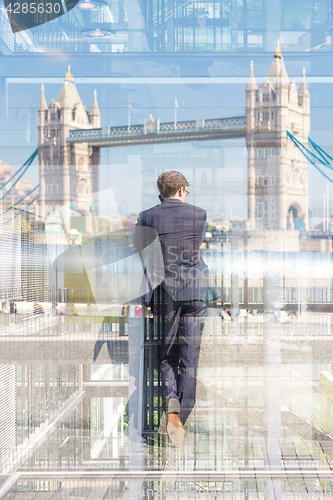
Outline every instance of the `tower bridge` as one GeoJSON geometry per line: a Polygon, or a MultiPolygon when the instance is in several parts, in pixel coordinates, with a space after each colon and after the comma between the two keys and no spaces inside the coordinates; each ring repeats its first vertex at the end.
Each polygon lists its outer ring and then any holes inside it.
{"type": "Polygon", "coordinates": [[[307,176],[307,160],[288,137],[287,129],[307,147],[310,124],[310,97],[304,73],[299,91],[295,82],[289,80],[280,49],[278,44],[269,73],[258,89],[254,74],[252,61],[248,84],[246,88],[246,115],[226,118],[189,120],[177,123],[162,123],[152,117],[142,125],[114,127],[101,127],[101,116],[95,91],[93,104],[90,114],[83,104],[74,83],[73,76],[68,69],[64,83],[56,100],[47,105],[43,86],[38,112],[38,152],[40,168],[40,191],[39,204],[43,213],[46,206],[54,207],[72,202],[77,210],[85,215],[91,212],[90,194],[99,190],[98,176],[100,148],[191,141],[198,141],[242,138],[246,139],[248,171],[248,226],[255,230],[281,230],[294,229],[307,230],[308,197],[307,176]]]}
{"type": "Polygon", "coordinates": [[[67,140],[67,144],[86,143],[92,147],[110,147],[152,144],[169,143],[190,141],[222,139],[242,138],[246,138],[246,117],[242,116],[227,118],[203,120],[205,119],[178,122],[160,123],[159,118],[155,121],[151,115],[150,119],[142,125],[129,126],[125,127],[106,127],[90,130],[72,130],[67,140]]]}

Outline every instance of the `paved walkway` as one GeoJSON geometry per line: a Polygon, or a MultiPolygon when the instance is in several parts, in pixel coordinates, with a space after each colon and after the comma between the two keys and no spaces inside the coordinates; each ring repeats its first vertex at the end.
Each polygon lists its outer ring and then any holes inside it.
{"type": "MultiPolygon", "coordinates": [[[[138,498],[225,498],[250,500],[257,498],[277,500],[290,497],[329,498],[333,489],[333,473],[331,464],[333,453],[333,380],[330,374],[332,356],[330,315],[311,315],[293,318],[290,323],[280,323],[268,315],[222,324],[218,315],[207,318],[200,357],[196,406],[186,425],[186,439],[183,447],[177,450],[169,443],[163,420],[158,432],[144,442],[140,441],[130,420],[117,420],[116,430],[108,430],[108,405],[127,404],[132,384],[126,377],[112,376],[112,364],[105,345],[98,356],[99,373],[82,380],[81,390],[86,391],[86,396],[66,425],[58,424],[48,438],[42,442],[35,453],[10,476],[3,476],[0,498],[20,500],[138,498]],[[97,430],[97,415],[93,405],[100,407],[98,419],[104,419],[104,434],[97,430]],[[85,421],[87,405],[90,409],[90,422],[85,421]]],[[[81,331],[79,324],[77,330],[66,331],[59,335],[0,337],[2,362],[30,366],[44,363],[93,366],[92,357],[94,344],[100,337],[99,331],[81,331]]],[[[107,334],[120,351],[118,356],[119,370],[125,370],[128,362],[128,338],[115,331],[107,334]]]]}

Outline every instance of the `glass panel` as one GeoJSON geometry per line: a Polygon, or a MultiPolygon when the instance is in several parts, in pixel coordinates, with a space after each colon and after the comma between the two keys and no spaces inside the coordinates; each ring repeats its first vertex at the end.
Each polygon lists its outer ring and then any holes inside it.
{"type": "Polygon", "coordinates": [[[332,483],[333,428],[332,417],[333,380],[331,343],[333,302],[332,231],[332,15],[330,2],[238,0],[191,2],[180,0],[86,0],[43,3],[5,1],[0,6],[0,329],[0,499],[101,498],[223,498],[278,500],[301,495],[330,498],[332,483]]]}

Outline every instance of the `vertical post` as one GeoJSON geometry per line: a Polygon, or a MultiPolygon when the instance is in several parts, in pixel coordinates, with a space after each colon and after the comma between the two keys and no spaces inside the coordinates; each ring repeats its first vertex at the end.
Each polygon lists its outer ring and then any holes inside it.
{"type": "Polygon", "coordinates": [[[165,52],[165,35],[166,35],[165,31],[166,25],[165,14],[166,4],[165,0],[160,0],[160,7],[161,5],[160,12],[160,29],[159,44],[160,52],[165,52]]]}
{"type": "Polygon", "coordinates": [[[325,200],[326,202],[325,192],[323,195],[323,231],[327,230],[326,229],[325,218],[326,220],[326,204],[325,200]]]}
{"type": "MultiPolygon", "coordinates": [[[[266,356],[264,368],[264,403],[265,425],[267,445],[267,466],[273,471],[277,471],[281,470],[281,452],[280,448],[281,434],[281,343],[280,339],[281,333],[281,328],[276,328],[275,323],[268,320],[264,325],[264,343],[266,347],[266,356]]],[[[276,258],[278,263],[280,260],[281,252],[267,252],[265,269],[267,270],[264,279],[265,283],[264,298],[264,310],[272,310],[277,304],[281,304],[280,272],[277,266],[274,265],[273,258],[276,258]]],[[[270,481],[265,481],[265,489],[264,500],[281,500],[281,481],[270,481]]]]}
{"type": "Polygon", "coordinates": [[[3,227],[2,229],[3,223],[3,209],[2,190],[0,190],[0,195],[1,207],[0,206],[1,213],[1,221],[0,219],[1,225],[1,234],[2,236],[3,227]]]}
{"type": "Polygon", "coordinates": [[[128,52],[146,52],[148,48],[147,36],[145,31],[146,25],[143,12],[143,2],[140,0],[134,0],[131,3],[131,7],[128,11],[128,30],[129,34],[128,43],[128,52]]]}
{"type": "Polygon", "coordinates": [[[65,204],[70,203],[71,194],[70,191],[70,149],[69,151],[70,146],[65,145],[64,147],[63,145],[63,200],[65,204]]]}
{"type": "Polygon", "coordinates": [[[280,17],[279,8],[280,4],[279,0],[265,0],[263,3],[263,12],[265,12],[264,25],[263,27],[265,31],[264,38],[264,51],[274,51],[276,44],[276,42],[280,35],[280,17]]]}
{"type": "Polygon", "coordinates": [[[244,231],[244,274],[244,307],[246,311],[248,308],[248,257],[247,242],[248,234],[247,236],[247,231],[244,231]]]}
{"type": "Polygon", "coordinates": [[[238,263],[239,256],[238,245],[238,240],[236,239],[232,241],[231,258],[231,309],[232,319],[235,321],[239,307],[239,286],[238,263]]]}
{"type": "MultiPolygon", "coordinates": [[[[243,374],[244,376],[243,382],[244,392],[244,414],[245,418],[244,429],[244,465],[246,471],[249,465],[249,451],[250,453],[249,446],[249,410],[248,393],[249,389],[248,385],[249,373],[249,367],[245,365],[243,374]]],[[[249,497],[248,492],[249,482],[245,480],[245,500],[248,500],[249,497]]]]}
{"type": "MultiPolygon", "coordinates": [[[[143,453],[144,449],[142,436],[143,426],[142,410],[143,400],[143,371],[144,355],[143,357],[145,312],[144,304],[142,304],[142,311],[141,318],[135,316],[135,308],[130,306],[128,321],[129,323],[129,418],[129,471],[138,471],[143,470],[144,464],[144,460],[143,453]]],[[[141,500],[143,497],[142,493],[143,487],[142,481],[131,481],[128,487],[130,500],[141,500]]]]}
{"type": "MultiPolygon", "coordinates": [[[[93,193],[97,193],[99,189],[99,174],[100,152],[100,148],[96,147],[92,147],[92,155],[90,156],[91,170],[91,183],[92,191],[93,193]]],[[[94,209],[94,215],[98,215],[98,211],[99,201],[96,200],[96,203],[94,209]]],[[[94,218],[94,220],[94,225],[96,222],[94,218]]]]}
{"type": "Polygon", "coordinates": [[[326,196],[327,214],[327,231],[331,230],[330,229],[330,202],[329,204],[330,196],[328,190],[328,181],[326,184],[326,196]]]}
{"type": "MultiPolygon", "coordinates": [[[[82,422],[83,428],[86,432],[90,432],[91,409],[91,401],[90,397],[85,396],[82,403],[82,422]]],[[[80,365],[81,368],[80,371],[79,386],[80,390],[83,390],[83,383],[87,381],[88,383],[90,380],[90,365],[84,364],[86,365],[80,365]]],[[[88,448],[90,449],[90,445],[88,448]]]]}
{"type": "Polygon", "coordinates": [[[230,5],[230,17],[231,39],[231,50],[237,50],[238,46],[238,4],[237,0],[231,0],[230,5]]]}
{"type": "Polygon", "coordinates": [[[302,253],[298,252],[298,292],[297,296],[298,308],[298,317],[300,316],[301,310],[301,303],[302,299],[301,292],[301,276],[300,272],[301,266],[301,254],[302,253]]]}
{"type": "Polygon", "coordinates": [[[144,346],[145,324],[146,309],[144,303],[142,303],[141,321],[140,334],[139,359],[139,375],[138,408],[138,428],[140,431],[141,438],[142,438],[143,426],[143,394],[144,372],[144,346]]]}
{"type": "Polygon", "coordinates": [[[12,223],[11,226],[12,224],[12,230],[14,233],[14,217],[15,212],[13,207],[14,203],[13,193],[13,189],[11,189],[11,201],[12,215],[11,219],[12,223]]]}
{"type": "Polygon", "coordinates": [[[175,14],[173,13],[169,18],[167,21],[167,51],[170,52],[174,52],[175,50],[175,21],[174,23],[175,18],[175,14]]]}
{"type": "Polygon", "coordinates": [[[39,145],[38,151],[39,173],[39,186],[38,211],[38,215],[41,216],[45,216],[45,200],[46,192],[45,171],[44,148],[40,146],[39,145]]]}
{"type": "Polygon", "coordinates": [[[221,241],[221,267],[222,271],[221,278],[221,308],[223,308],[224,302],[224,294],[223,290],[224,286],[224,275],[223,271],[224,269],[223,254],[224,256],[223,249],[223,238],[221,241]]]}
{"type": "Polygon", "coordinates": [[[279,173],[278,193],[279,201],[279,229],[286,230],[287,228],[288,208],[286,186],[285,182],[288,163],[287,150],[286,146],[280,148],[279,173]]]}
{"type": "Polygon", "coordinates": [[[255,150],[252,145],[248,147],[248,215],[249,223],[252,229],[256,229],[255,226],[255,189],[256,191],[255,182],[255,157],[254,159],[255,150]]]}
{"type": "Polygon", "coordinates": [[[248,43],[247,42],[247,0],[244,0],[243,3],[243,43],[244,49],[247,50],[248,43]]]}
{"type": "Polygon", "coordinates": [[[7,78],[1,76],[0,81],[0,117],[3,118],[8,118],[8,95],[7,82],[7,78]]]}
{"type": "MultiPolygon", "coordinates": [[[[308,306],[308,283],[309,285],[308,274],[309,265],[308,258],[308,253],[306,252],[300,252],[300,264],[301,286],[301,313],[302,313],[306,311],[308,306]]],[[[328,260],[327,264],[329,265],[330,254],[328,254],[328,260]]]]}

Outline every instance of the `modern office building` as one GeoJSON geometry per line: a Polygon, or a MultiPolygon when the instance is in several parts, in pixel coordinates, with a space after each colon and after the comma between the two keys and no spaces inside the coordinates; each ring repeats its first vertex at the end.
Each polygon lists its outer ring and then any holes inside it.
{"type": "Polygon", "coordinates": [[[274,51],[278,37],[281,41],[281,48],[288,51],[329,50],[331,42],[331,10],[328,3],[307,1],[300,7],[292,5],[285,0],[281,0],[277,3],[249,0],[241,4],[231,1],[207,1],[194,4],[180,1],[153,4],[150,0],[136,1],[130,4],[126,2],[96,0],[95,2],[83,1],[66,15],[32,29],[26,34],[19,32],[10,38],[5,13],[3,23],[2,38],[8,51],[19,53],[30,51],[36,53],[49,50],[67,53],[120,53],[127,52],[184,53],[248,52],[274,51]]]}

